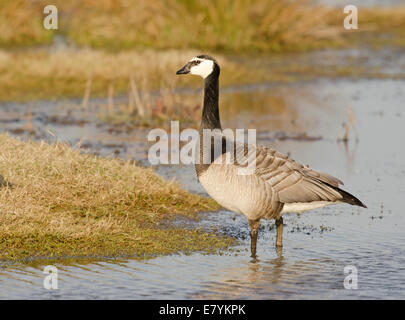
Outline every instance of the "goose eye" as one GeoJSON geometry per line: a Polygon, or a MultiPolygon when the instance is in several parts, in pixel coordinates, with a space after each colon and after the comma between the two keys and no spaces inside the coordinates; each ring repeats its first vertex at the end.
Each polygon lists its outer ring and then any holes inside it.
{"type": "Polygon", "coordinates": [[[191,64],[191,66],[194,66],[200,64],[201,61],[192,61],[191,64]]]}

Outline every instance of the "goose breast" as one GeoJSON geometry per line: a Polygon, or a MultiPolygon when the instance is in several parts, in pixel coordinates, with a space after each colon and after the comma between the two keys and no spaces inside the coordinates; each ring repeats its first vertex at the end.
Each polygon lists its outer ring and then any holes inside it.
{"type": "Polygon", "coordinates": [[[238,166],[226,163],[226,153],[219,157],[198,177],[201,184],[209,195],[222,206],[227,209],[235,212],[244,214],[249,219],[257,219],[262,218],[273,211],[274,201],[272,194],[271,186],[258,176],[253,174],[249,175],[242,175],[238,174],[238,166]]]}

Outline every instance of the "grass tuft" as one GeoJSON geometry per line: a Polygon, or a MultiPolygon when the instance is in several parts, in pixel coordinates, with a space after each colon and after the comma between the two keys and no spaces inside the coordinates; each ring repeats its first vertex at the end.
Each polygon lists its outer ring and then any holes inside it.
{"type": "Polygon", "coordinates": [[[116,159],[106,159],[90,155],[84,155],[61,143],[50,144],[30,142],[26,143],[6,135],[0,135],[0,173],[3,182],[0,188],[0,259],[20,259],[38,257],[84,256],[109,256],[128,255],[145,256],[174,253],[180,251],[186,252],[195,250],[208,251],[226,247],[231,241],[209,233],[172,226],[167,222],[180,214],[193,219],[198,219],[198,211],[218,210],[218,205],[211,199],[207,199],[187,192],[176,183],[167,181],[155,174],[153,170],[139,167],[132,163],[116,159]]]}

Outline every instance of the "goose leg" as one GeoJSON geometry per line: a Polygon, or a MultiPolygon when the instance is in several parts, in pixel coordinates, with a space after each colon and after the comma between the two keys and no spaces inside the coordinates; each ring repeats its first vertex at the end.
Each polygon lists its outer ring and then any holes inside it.
{"type": "Polygon", "coordinates": [[[249,221],[249,225],[251,230],[250,234],[251,238],[251,257],[255,258],[256,256],[256,249],[258,233],[260,222],[260,220],[247,220],[249,221]]]}
{"type": "Polygon", "coordinates": [[[277,248],[281,248],[282,246],[282,242],[283,224],[283,218],[281,217],[279,217],[275,222],[277,234],[276,235],[276,246],[277,248]]]}

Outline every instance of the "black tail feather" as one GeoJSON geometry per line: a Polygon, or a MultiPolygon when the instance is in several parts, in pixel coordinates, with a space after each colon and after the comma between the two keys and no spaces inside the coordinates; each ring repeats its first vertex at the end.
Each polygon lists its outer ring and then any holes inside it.
{"type": "Polygon", "coordinates": [[[351,194],[339,188],[336,188],[335,186],[335,190],[339,192],[342,196],[342,201],[349,204],[358,206],[366,208],[368,207],[357,198],[351,194]]]}
{"type": "Polygon", "coordinates": [[[337,187],[327,183],[323,182],[325,184],[332,188],[338,192],[342,195],[342,199],[339,201],[353,205],[358,206],[365,208],[367,208],[368,207],[357,198],[351,194],[337,187]]]}

